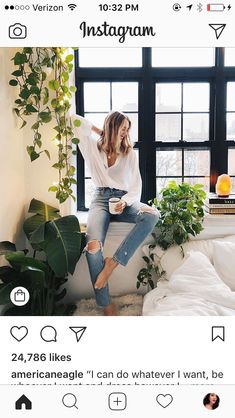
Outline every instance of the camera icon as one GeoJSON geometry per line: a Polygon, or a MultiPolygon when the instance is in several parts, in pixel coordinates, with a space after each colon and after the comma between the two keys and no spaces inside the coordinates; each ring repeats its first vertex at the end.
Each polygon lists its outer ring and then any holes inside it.
{"type": "Polygon", "coordinates": [[[15,23],[14,25],[9,26],[9,38],[14,39],[25,39],[27,36],[27,27],[19,23],[15,23]]]}

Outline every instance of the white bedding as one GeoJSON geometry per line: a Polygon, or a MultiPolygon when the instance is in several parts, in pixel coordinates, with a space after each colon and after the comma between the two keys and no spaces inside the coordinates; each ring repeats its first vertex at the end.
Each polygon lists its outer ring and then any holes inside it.
{"type": "Polygon", "coordinates": [[[169,281],[161,281],[156,288],[147,294],[144,299],[143,311],[143,315],[167,315],[174,316],[178,315],[183,316],[202,316],[207,315],[211,316],[222,315],[227,316],[235,315],[235,294],[220,278],[207,256],[200,252],[196,251],[189,252],[184,262],[171,276],[169,281]]]}

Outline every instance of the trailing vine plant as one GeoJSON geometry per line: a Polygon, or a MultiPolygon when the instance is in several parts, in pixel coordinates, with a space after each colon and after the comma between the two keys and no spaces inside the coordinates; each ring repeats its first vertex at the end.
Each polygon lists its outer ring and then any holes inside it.
{"type": "Polygon", "coordinates": [[[148,254],[142,257],[147,265],[139,271],[137,278],[137,287],[149,285],[153,290],[155,278],[157,283],[160,279],[164,277],[166,273],[162,267],[161,260],[168,248],[174,245],[178,245],[184,257],[184,253],[183,244],[189,240],[190,236],[195,236],[200,233],[203,229],[202,223],[204,218],[204,211],[203,209],[206,193],[203,189],[203,185],[199,184],[191,185],[187,183],[178,184],[174,181],[170,181],[167,187],[161,189],[161,199],[154,198],[150,203],[159,210],[161,216],[156,225],[155,232],[152,234],[154,242],[148,246],[148,254]],[[157,246],[162,250],[157,255],[157,246]]]}
{"type": "MultiPolygon", "coordinates": [[[[75,172],[75,168],[71,163],[71,155],[77,153],[76,146],[79,142],[78,138],[74,137],[72,124],[68,112],[71,107],[71,100],[72,96],[76,91],[76,87],[69,84],[70,73],[72,72],[74,56],[67,48],[24,48],[18,51],[12,59],[17,68],[12,74],[12,78],[9,82],[10,85],[19,88],[19,97],[15,101],[14,111],[18,117],[22,122],[21,129],[25,126],[30,119],[28,117],[34,116],[34,120],[31,128],[33,132],[33,138],[32,145],[27,146],[27,151],[32,162],[39,158],[41,154],[45,153],[50,161],[50,154],[48,150],[44,148],[42,130],[44,125],[52,121],[55,121],[53,140],[58,148],[58,161],[51,166],[58,171],[58,184],[50,186],[49,191],[56,192],[56,197],[61,204],[69,197],[75,198],[73,194],[72,185],[77,184],[74,176],[75,172]]],[[[76,120],[73,125],[79,126],[80,122],[76,120]]]]}

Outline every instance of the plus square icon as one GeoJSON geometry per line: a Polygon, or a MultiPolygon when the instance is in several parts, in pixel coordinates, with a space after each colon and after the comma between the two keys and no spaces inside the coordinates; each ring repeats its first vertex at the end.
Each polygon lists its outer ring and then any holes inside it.
{"type": "Polygon", "coordinates": [[[125,409],[127,405],[127,398],[125,394],[121,392],[114,392],[110,394],[109,397],[108,404],[109,402],[109,408],[112,410],[120,410],[120,411],[125,409]]]}

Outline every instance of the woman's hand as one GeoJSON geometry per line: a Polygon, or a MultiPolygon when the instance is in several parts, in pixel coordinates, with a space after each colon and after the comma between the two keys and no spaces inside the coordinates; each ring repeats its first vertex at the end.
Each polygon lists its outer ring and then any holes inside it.
{"type": "Polygon", "coordinates": [[[127,204],[124,200],[120,200],[115,206],[115,212],[116,212],[120,214],[122,213],[127,205],[127,204]]]}

